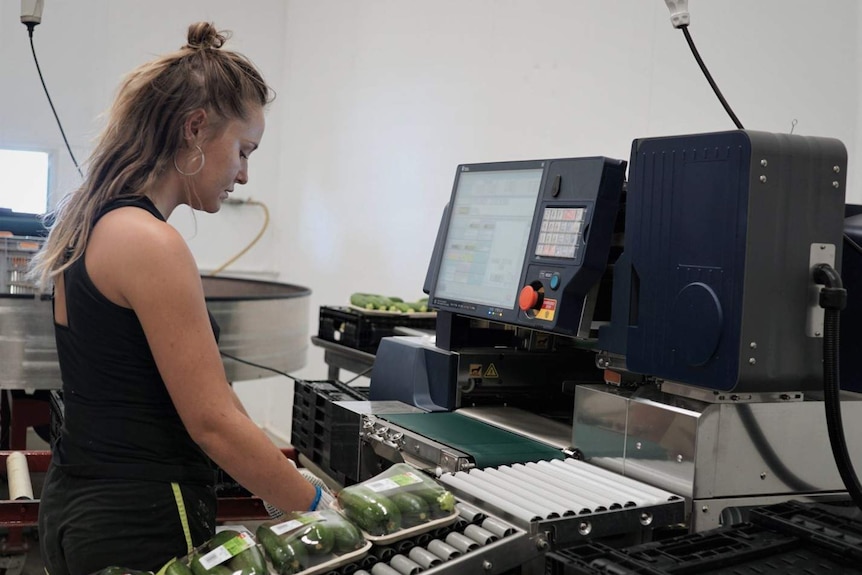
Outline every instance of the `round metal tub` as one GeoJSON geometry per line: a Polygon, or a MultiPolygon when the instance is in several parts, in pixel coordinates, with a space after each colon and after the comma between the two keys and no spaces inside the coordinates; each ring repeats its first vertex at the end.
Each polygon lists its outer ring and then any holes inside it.
{"type": "MultiPolygon", "coordinates": [[[[219,349],[224,353],[252,363],[289,373],[304,367],[309,343],[308,325],[310,289],[282,283],[204,276],[202,280],[208,308],[221,327],[219,349]]],[[[51,300],[33,295],[0,294],[0,389],[58,389],[61,384],[54,337],[51,300]]],[[[228,381],[238,381],[274,376],[272,371],[223,357],[228,381]]]]}
{"type": "MultiPolygon", "coordinates": [[[[237,358],[288,373],[304,368],[310,340],[308,331],[309,317],[310,289],[281,283],[203,276],[202,280],[208,308],[220,326],[219,349],[224,353],[237,358]]],[[[275,376],[272,371],[247,365],[223,356],[226,373],[229,381],[238,381],[275,376]]]]}

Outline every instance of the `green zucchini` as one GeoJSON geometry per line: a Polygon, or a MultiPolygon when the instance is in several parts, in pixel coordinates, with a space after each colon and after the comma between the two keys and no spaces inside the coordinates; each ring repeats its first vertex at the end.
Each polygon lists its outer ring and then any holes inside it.
{"type": "Polygon", "coordinates": [[[306,548],[300,541],[297,540],[284,544],[284,548],[290,558],[279,573],[279,575],[292,575],[300,572],[310,566],[309,560],[306,548]]]}
{"type": "Polygon", "coordinates": [[[450,515],[453,512],[456,500],[454,496],[450,491],[446,490],[441,487],[435,486],[437,488],[422,487],[410,490],[410,493],[420,497],[428,503],[432,518],[436,519],[450,515]]]}
{"type": "Polygon", "coordinates": [[[404,491],[392,493],[389,497],[392,502],[399,508],[402,518],[402,526],[406,528],[425,523],[431,519],[431,512],[429,508],[429,504],[421,497],[411,492],[404,491]]]}
{"type": "Polygon", "coordinates": [[[286,564],[289,558],[288,552],[283,548],[283,544],[279,538],[268,526],[261,524],[256,531],[256,538],[263,547],[266,556],[276,569],[280,571],[283,565],[286,564]]]}
{"type": "Polygon", "coordinates": [[[346,516],[363,530],[372,535],[379,536],[395,532],[401,528],[401,515],[397,506],[386,497],[372,492],[361,487],[348,487],[338,493],[337,498],[346,516]]]}
{"type": "MultiPolygon", "coordinates": [[[[242,551],[223,564],[227,568],[236,575],[258,575],[266,573],[266,567],[264,558],[260,550],[257,546],[252,546],[242,551]]],[[[208,543],[208,548],[211,551],[239,536],[241,532],[230,529],[224,529],[213,536],[208,543]]]]}
{"type": "Polygon", "coordinates": [[[259,548],[255,545],[246,549],[228,561],[228,567],[233,570],[235,575],[239,572],[243,575],[266,575],[267,571],[264,557],[259,548]]]}
{"type": "Polygon", "coordinates": [[[232,575],[232,571],[228,567],[223,564],[218,565],[210,569],[207,569],[200,563],[201,553],[194,553],[190,562],[190,567],[193,575],[232,575]]]}
{"type": "Polygon", "coordinates": [[[186,565],[180,561],[176,560],[169,565],[166,569],[164,575],[193,575],[191,569],[186,565]]]}
{"type": "Polygon", "coordinates": [[[232,539],[236,538],[241,533],[232,529],[225,529],[215,534],[207,543],[207,551],[194,554],[189,564],[193,575],[258,575],[266,573],[266,563],[257,546],[249,547],[227,561],[210,569],[208,569],[201,564],[201,557],[214,549],[220,547],[232,539]]]}
{"type": "Polygon", "coordinates": [[[292,543],[285,541],[267,526],[262,524],[256,531],[256,535],[270,561],[280,575],[291,575],[305,569],[308,564],[307,552],[304,545],[300,542],[292,543]]]}
{"type": "Polygon", "coordinates": [[[334,544],[334,535],[324,521],[317,521],[308,525],[298,532],[292,538],[292,540],[297,540],[302,542],[310,554],[317,555],[325,555],[332,551],[334,544]]]}
{"type": "Polygon", "coordinates": [[[238,531],[230,529],[225,529],[214,534],[214,536],[208,541],[207,546],[210,551],[222,545],[236,537],[240,534],[238,531]]]}
{"type": "Polygon", "coordinates": [[[327,521],[334,540],[333,551],[338,554],[343,554],[351,552],[362,547],[366,543],[357,527],[353,524],[337,515],[336,518],[327,517],[327,521]]]}
{"type": "Polygon", "coordinates": [[[95,575],[143,575],[151,572],[130,569],[118,566],[111,566],[104,568],[95,575]]]}

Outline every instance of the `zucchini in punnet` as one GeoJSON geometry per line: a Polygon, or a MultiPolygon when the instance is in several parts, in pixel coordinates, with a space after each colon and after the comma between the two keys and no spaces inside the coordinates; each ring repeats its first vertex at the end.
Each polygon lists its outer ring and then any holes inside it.
{"type": "Polygon", "coordinates": [[[390,534],[401,529],[401,517],[400,510],[389,498],[359,486],[352,486],[344,489],[338,493],[337,498],[339,504],[347,517],[370,535],[379,536],[390,534]]]}

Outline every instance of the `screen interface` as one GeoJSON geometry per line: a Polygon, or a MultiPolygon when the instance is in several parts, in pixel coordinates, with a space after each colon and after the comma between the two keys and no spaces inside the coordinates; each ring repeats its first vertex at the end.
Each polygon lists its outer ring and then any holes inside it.
{"type": "Polygon", "coordinates": [[[434,297],[514,310],[524,260],[541,183],[543,168],[534,169],[461,172],[450,214],[450,220],[434,297]]]}

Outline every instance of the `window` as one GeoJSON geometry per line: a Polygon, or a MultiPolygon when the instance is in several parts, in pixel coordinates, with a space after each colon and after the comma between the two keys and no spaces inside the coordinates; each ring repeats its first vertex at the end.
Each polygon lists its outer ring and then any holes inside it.
{"type": "Polygon", "coordinates": [[[46,212],[48,195],[49,154],[45,152],[4,149],[0,149],[0,208],[6,208],[21,213],[41,214],[46,212]]]}

